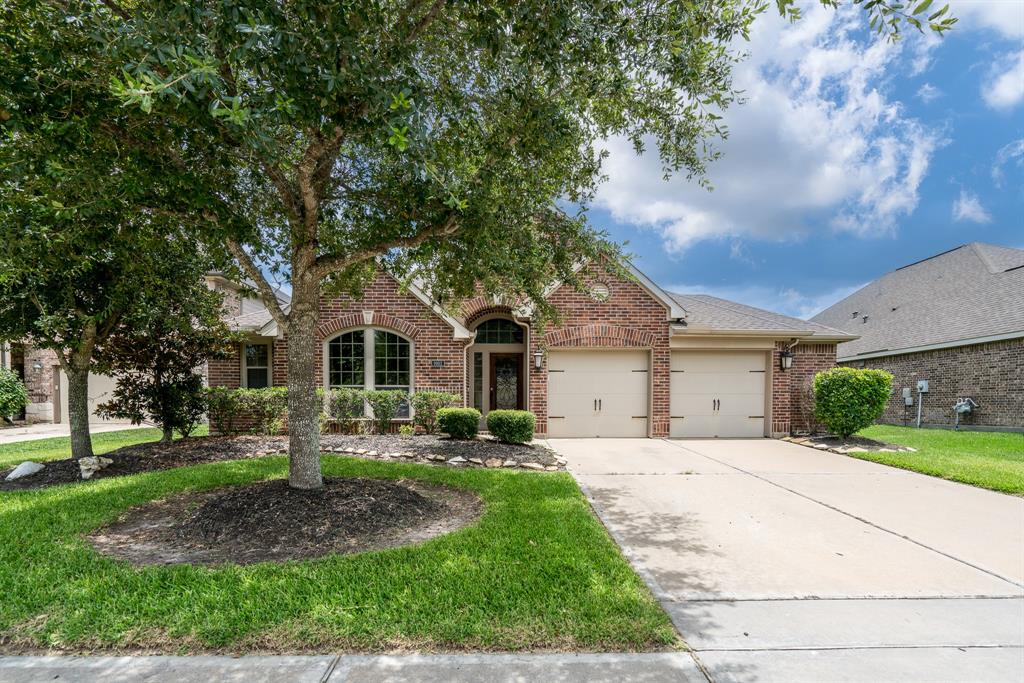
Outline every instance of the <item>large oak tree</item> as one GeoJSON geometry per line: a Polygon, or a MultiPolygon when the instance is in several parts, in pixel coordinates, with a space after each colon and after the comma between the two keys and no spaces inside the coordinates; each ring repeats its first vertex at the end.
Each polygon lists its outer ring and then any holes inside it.
{"type": "MultiPolygon", "coordinates": [[[[183,132],[164,156],[185,153],[206,172],[195,206],[207,222],[202,238],[231,252],[241,270],[256,282],[282,333],[288,336],[290,484],[299,488],[321,486],[314,367],[318,299],[324,287],[357,288],[369,269],[379,265],[421,280],[439,301],[470,293],[478,282],[493,292],[528,298],[544,313],[543,288],[555,278],[574,284],[573,266],[580,260],[618,251],[568,206],[586,208],[601,178],[601,139],[626,135],[638,150],[653,146],[667,172],[700,177],[714,152],[708,144],[721,134],[719,113],[736,99],[729,80],[739,41],[768,3],[761,0],[526,0],[521,2],[420,0],[353,0],[346,2],[255,0],[159,0],[142,4],[105,0],[101,7],[93,3],[63,5],[89,23],[105,50],[106,64],[117,66],[112,89],[126,104],[150,116],[155,129],[183,132]],[[266,273],[287,277],[293,290],[289,308],[278,304],[266,273]]],[[[909,9],[899,2],[868,0],[864,4],[874,25],[888,35],[931,15],[934,30],[948,29],[948,17],[928,11],[929,0],[909,9]]],[[[793,0],[775,0],[778,11],[793,14],[793,0]]]]}

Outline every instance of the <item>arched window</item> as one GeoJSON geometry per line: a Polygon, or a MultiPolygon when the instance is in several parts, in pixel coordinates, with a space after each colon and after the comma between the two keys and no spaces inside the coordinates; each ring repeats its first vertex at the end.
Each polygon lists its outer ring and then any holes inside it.
{"type": "Polygon", "coordinates": [[[511,320],[496,318],[481,323],[477,328],[476,343],[483,344],[523,344],[523,329],[511,320]]]}
{"type": "MultiPolygon", "coordinates": [[[[386,390],[399,390],[408,393],[411,389],[411,342],[395,333],[382,330],[364,329],[345,333],[329,340],[327,351],[327,378],[328,388],[345,388],[386,390]]],[[[409,408],[406,402],[399,411],[398,417],[409,417],[409,408]]]]}

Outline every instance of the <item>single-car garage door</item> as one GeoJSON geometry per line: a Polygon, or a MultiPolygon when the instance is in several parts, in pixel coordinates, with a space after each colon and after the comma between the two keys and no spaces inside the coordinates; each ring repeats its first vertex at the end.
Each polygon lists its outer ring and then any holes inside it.
{"type": "Polygon", "coordinates": [[[675,437],[764,437],[765,421],[766,352],[696,351],[678,351],[672,353],[671,368],[671,420],[670,435],[675,437]]]}
{"type": "Polygon", "coordinates": [[[644,437],[648,436],[649,355],[647,351],[619,350],[608,351],[559,350],[550,352],[548,360],[548,434],[552,437],[644,437]]]}
{"type": "MultiPolygon", "coordinates": [[[[109,376],[96,373],[90,373],[88,379],[88,400],[90,415],[90,421],[101,422],[119,422],[123,420],[107,420],[97,415],[96,410],[99,404],[109,401],[113,398],[113,393],[116,387],[116,380],[109,376]]],[[[59,385],[59,414],[54,422],[69,423],[68,400],[68,378],[61,369],[59,385]]]]}

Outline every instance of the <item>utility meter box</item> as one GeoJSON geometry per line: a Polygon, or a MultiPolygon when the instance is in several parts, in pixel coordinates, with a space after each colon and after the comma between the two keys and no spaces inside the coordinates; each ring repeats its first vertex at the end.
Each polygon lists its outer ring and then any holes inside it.
{"type": "Polygon", "coordinates": [[[918,380],[917,385],[917,391],[920,393],[929,393],[929,384],[928,380],[918,380]]]}
{"type": "Polygon", "coordinates": [[[912,390],[909,386],[902,389],[902,394],[904,402],[906,406],[910,406],[914,405],[914,400],[912,390]]]}

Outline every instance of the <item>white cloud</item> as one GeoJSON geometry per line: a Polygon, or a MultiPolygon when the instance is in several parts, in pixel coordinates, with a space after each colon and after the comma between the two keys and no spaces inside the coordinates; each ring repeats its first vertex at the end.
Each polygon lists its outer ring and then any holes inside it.
{"type": "Polygon", "coordinates": [[[992,220],[991,216],[982,205],[977,195],[965,189],[961,189],[959,197],[954,201],[952,211],[952,216],[955,221],[968,221],[976,223],[987,223],[992,220]]]}
{"type": "Polygon", "coordinates": [[[1004,110],[1012,108],[1024,100],[1024,50],[1014,53],[1009,53],[1002,58],[1002,63],[995,64],[988,80],[982,84],[981,92],[984,100],[991,108],[1004,110]]]}
{"type": "Polygon", "coordinates": [[[1013,161],[1018,168],[1024,167],[1024,137],[1009,143],[998,150],[991,172],[992,177],[997,187],[1001,187],[1004,179],[1004,166],[1013,161]]]}
{"type": "Polygon", "coordinates": [[[907,116],[900,104],[889,100],[883,90],[888,73],[896,66],[906,43],[893,45],[881,40],[862,41],[854,36],[863,35],[863,9],[849,4],[832,11],[813,3],[795,25],[767,14],[756,24],[749,47],[752,58],[736,67],[735,87],[743,90],[747,101],[725,112],[731,136],[719,146],[724,157],[710,167],[709,177],[716,190],[711,193],[680,177],[665,183],[655,153],[637,158],[626,140],[610,140],[606,146],[611,154],[605,167],[610,180],[599,191],[596,205],[609,210],[617,220],[660,230],[669,249],[680,251],[698,240],[742,236],[778,240],[800,237],[813,222],[830,224],[832,229],[863,234],[882,234],[893,231],[898,220],[917,208],[919,186],[935,149],[944,143],[940,135],[907,116]]]}
{"type": "MultiPolygon", "coordinates": [[[[1017,38],[1024,37],[1024,4],[1018,0],[950,0],[950,14],[959,19],[954,31],[977,29],[990,29],[1007,38],[1017,38]]],[[[933,6],[937,9],[941,5],[937,3],[933,6]]]]}
{"type": "Polygon", "coordinates": [[[803,293],[793,288],[783,287],[776,288],[757,285],[721,287],[680,284],[668,287],[669,291],[686,294],[705,294],[806,320],[863,287],[865,283],[852,286],[845,286],[821,293],[811,294],[803,293]]]}
{"type": "Polygon", "coordinates": [[[929,103],[942,96],[942,92],[940,89],[929,83],[925,83],[917,90],[917,95],[924,103],[929,103]]]}

